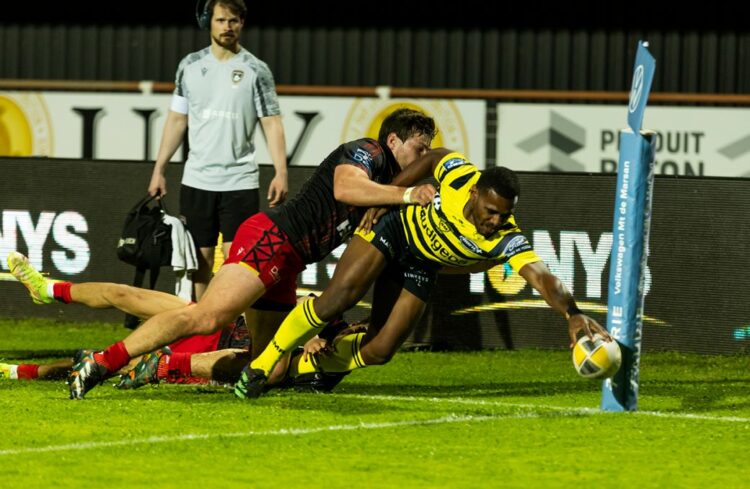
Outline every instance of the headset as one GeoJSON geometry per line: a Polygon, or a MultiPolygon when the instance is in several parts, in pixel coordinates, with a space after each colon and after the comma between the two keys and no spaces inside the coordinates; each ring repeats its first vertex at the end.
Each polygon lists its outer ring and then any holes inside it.
{"type": "Polygon", "coordinates": [[[211,0],[197,0],[196,5],[196,19],[198,24],[200,28],[206,30],[210,28],[212,13],[209,9],[209,5],[211,2],[211,0]]]}

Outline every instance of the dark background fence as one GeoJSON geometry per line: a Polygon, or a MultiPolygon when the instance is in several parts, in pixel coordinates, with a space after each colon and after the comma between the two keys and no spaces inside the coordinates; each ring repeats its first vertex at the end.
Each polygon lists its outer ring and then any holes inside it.
{"type": "MultiPolygon", "coordinates": [[[[659,62],[653,87],[657,92],[750,93],[750,34],[730,32],[637,32],[590,30],[407,29],[287,28],[264,27],[247,30],[242,44],[270,65],[278,84],[358,86],[387,85],[398,87],[621,91],[628,89],[637,39],[649,40],[651,51],[659,62]]],[[[0,78],[90,80],[140,80],[173,81],[177,64],[184,55],[208,45],[208,34],[193,27],[0,25],[0,78]]]]}

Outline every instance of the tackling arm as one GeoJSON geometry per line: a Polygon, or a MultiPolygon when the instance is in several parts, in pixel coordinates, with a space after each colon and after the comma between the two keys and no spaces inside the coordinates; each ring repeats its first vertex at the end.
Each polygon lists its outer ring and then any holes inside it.
{"type": "Polygon", "coordinates": [[[422,156],[415,162],[408,166],[393,178],[392,184],[407,187],[415,184],[424,179],[429,177],[434,174],[434,170],[442,158],[454,151],[444,148],[437,148],[429,151],[422,156]]]}
{"type": "Polygon", "coordinates": [[[371,180],[365,171],[352,165],[342,164],[336,167],[334,175],[334,195],[336,200],[351,205],[362,207],[368,207],[388,205],[394,205],[414,202],[424,206],[431,201],[435,193],[435,188],[431,184],[419,185],[407,193],[408,189],[403,186],[380,184],[371,180]]]}

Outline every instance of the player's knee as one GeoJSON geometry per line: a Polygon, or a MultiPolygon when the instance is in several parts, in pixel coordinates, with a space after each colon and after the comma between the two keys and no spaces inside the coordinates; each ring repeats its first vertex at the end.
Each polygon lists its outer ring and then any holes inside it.
{"type": "Polygon", "coordinates": [[[107,302],[111,304],[123,304],[127,299],[135,294],[137,294],[139,289],[131,286],[120,284],[111,284],[111,286],[106,286],[103,293],[107,302]]]}
{"type": "Polygon", "coordinates": [[[366,348],[366,347],[361,350],[361,355],[364,362],[367,366],[381,365],[385,365],[392,359],[396,352],[394,350],[387,348],[366,348]]]}
{"type": "Polygon", "coordinates": [[[230,321],[223,322],[222,314],[218,314],[212,311],[204,310],[197,306],[187,307],[182,313],[184,319],[181,321],[185,324],[192,334],[206,335],[214,333],[223,327],[223,325],[230,321]]]}
{"type": "Polygon", "coordinates": [[[358,303],[361,297],[361,295],[355,287],[349,286],[337,287],[325,293],[315,301],[315,313],[322,319],[328,321],[342,314],[358,303]]]}

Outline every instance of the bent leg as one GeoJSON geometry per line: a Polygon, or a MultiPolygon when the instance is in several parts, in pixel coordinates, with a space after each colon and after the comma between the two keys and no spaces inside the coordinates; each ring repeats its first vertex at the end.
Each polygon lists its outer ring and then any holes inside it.
{"type": "Polygon", "coordinates": [[[313,300],[314,312],[320,320],[326,323],[336,318],[355,305],[364,296],[386,265],[386,258],[381,251],[360,236],[354,236],[337,264],[331,281],[321,295],[313,300]]]}
{"type": "Polygon", "coordinates": [[[262,370],[267,377],[282,355],[303,344],[328,322],[341,314],[360,300],[386,264],[386,257],[376,248],[359,236],[354,236],[338,263],[332,279],[325,291],[317,298],[307,300],[296,306],[285,319],[269,344],[251,364],[252,369],[262,370]]]}
{"type": "Polygon", "coordinates": [[[361,354],[364,365],[379,365],[387,363],[395,354],[414,329],[421,317],[426,307],[426,303],[407,290],[402,290],[385,324],[378,330],[368,331],[362,341],[361,354]]]}
{"type": "Polygon", "coordinates": [[[158,314],[147,321],[125,339],[123,343],[131,357],[150,352],[186,336],[198,334],[210,334],[220,329],[233,320],[265,292],[265,288],[258,276],[243,265],[235,264],[226,264],[219,271],[211,282],[202,300],[192,306],[175,309],[158,314]]]}
{"type": "Polygon", "coordinates": [[[47,364],[38,364],[26,363],[18,364],[0,363],[0,380],[48,380],[61,379],[65,378],[73,364],[72,360],[63,360],[47,364]]]}
{"type": "Polygon", "coordinates": [[[367,332],[348,335],[340,339],[333,354],[316,359],[315,365],[304,364],[300,361],[299,365],[300,373],[317,370],[327,372],[345,372],[371,365],[381,365],[386,363],[390,360],[413,330],[424,312],[427,304],[407,290],[402,290],[392,308],[384,304],[373,303],[373,311],[383,307],[389,311],[385,324],[369,328],[367,332]]]}
{"type": "Polygon", "coordinates": [[[74,364],[72,360],[62,360],[51,364],[39,365],[38,374],[38,379],[64,379],[74,364]]]}
{"type": "Polygon", "coordinates": [[[290,311],[277,311],[256,309],[251,307],[245,313],[246,322],[251,336],[251,348],[252,358],[256,358],[262,352],[272,339],[285,318],[290,311]]]}
{"type": "Polygon", "coordinates": [[[233,349],[227,349],[217,351],[197,354],[193,354],[190,359],[192,375],[198,377],[214,380],[219,382],[232,383],[236,382],[242,369],[250,360],[250,354],[247,350],[233,349]]]}

